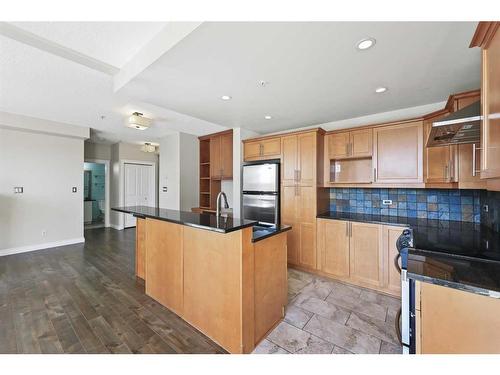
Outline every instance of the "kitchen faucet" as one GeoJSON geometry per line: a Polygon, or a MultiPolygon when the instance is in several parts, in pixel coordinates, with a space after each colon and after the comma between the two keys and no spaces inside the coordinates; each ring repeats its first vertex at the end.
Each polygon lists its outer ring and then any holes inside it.
{"type": "Polygon", "coordinates": [[[225,193],[221,191],[217,196],[216,207],[216,216],[219,217],[221,216],[221,197],[225,198],[224,199],[224,208],[227,209],[229,208],[229,203],[228,205],[227,197],[225,193]]]}

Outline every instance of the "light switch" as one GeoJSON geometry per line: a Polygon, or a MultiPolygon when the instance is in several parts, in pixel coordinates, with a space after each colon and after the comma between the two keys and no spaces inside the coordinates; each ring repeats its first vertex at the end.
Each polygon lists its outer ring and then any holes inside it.
{"type": "Polygon", "coordinates": [[[23,187],[14,187],[14,194],[22,194],[23,192],[23,187]]]}

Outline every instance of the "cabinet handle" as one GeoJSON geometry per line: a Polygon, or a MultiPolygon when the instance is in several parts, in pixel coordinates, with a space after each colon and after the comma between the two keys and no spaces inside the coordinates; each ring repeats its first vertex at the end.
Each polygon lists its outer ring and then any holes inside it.
{"type": "Polygon", "coordinates": [[[263,156],[264,150],[263,144],[259,144],[260,154],[260,156],[263,156]]]}
{"type": "Polygon", "coordinates": [[[476,153],[478,150],[482,150],[482,148],[478,147],[477,148],[475,143],[473,143],[472,160],[472,176],[475,177],[477,172],[480,172],[480,168],[479,170],[476,170],[476,153]]]}
{"type": "Polygon", "coordinates": [[[444,170],[443,168],[444,179],[447,180],[448,180],[448,165],[445,165],[443,166],[444,170]]]}
{"type": "Polygon", "coordinates": [[[349,237],[349,228],[350,222],[346,222],[346,237],[349,237]]]}
{"type": "Polygon", "coordinates": [[[353,144],[351,143],[349,143],[349,155],[352,156],[353,152],[353,144]]]}
{"type": "Polygon", "coordinates": [[[352,222],[349,222],[349,237],[352,237],[352,222]]]}
{"type": "Polygon", "coordinates": [[[349,144],[347,144],[349,143],[345,144],[345,153],[347,157],[349,154],[349,144]]]}
{"type": "Polygon", "coordinates": [[[297,181],[299,182],[301,179],[301,170],[297,170],[297,181]]]}
{"type": "Polygon", "coordinates": [[[376,182],[377,176],[376,172],[376,168],[373,168],[373,181],[376,182]]]}

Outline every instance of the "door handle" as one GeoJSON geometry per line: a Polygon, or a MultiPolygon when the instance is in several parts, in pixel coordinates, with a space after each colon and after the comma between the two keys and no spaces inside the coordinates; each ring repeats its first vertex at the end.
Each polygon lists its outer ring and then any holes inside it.
{"type": "Polygon", "coordinates": [[[351,223],[347,222],[346,223],[346,237],[349,237],[349,224],[351,223]]]}

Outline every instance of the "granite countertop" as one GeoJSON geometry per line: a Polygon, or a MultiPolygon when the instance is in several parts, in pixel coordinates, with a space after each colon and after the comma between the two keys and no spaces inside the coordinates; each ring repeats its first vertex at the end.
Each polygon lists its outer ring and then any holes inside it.
{"type": "Polygon", "coordinates": [[[408,274],[411,278],[500,298],[500,234],[483,225],[465,222],[422,219],[392,216],[387,216],[334,212],[328,212],[317,216],[318,218],[354,221],[408,227],[413,231],[413,248],[408,249],[408,274]]]}
{"type": "Polygon", "coordinates": [[[223,217],[217,218],[215,214],[198,213],[166,209],[144,206],[130,206],[124,207],[111,208],[115,211],[131,214],[140,218],[151,218],[202,229],[214,231],[222,233],[227,233],[256,225],[257,221],[228,217],[223,217]]]}
{"type": "Polygon", "coordinates": [[[255,225],[253,228],[253,235],[252,242],[256,242],[267,238],[277,234],[291,230],[292,226],[282,224],[277,227],[267,227],[259,225],[255,225]]]}

